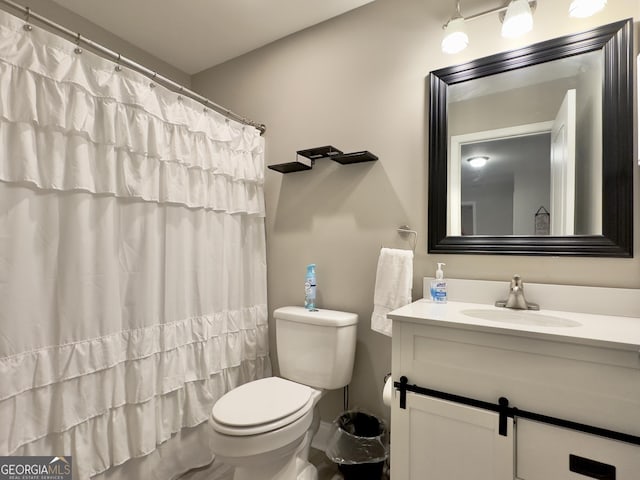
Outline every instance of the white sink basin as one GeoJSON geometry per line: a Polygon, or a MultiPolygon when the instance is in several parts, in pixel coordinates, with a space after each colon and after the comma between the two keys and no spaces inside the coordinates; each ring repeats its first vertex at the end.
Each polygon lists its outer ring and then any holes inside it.
{"type": "Polygon", "coordinates": [[[574,320],[564,318],[557,316],[546,315],[535,311],[515,310],[506,309],[502,310],[494,309],[467,309],[460,312],[467,316],[479,319],[510,324],[549,327],[574,327],[581,326],[581,323],[574,320]]]}

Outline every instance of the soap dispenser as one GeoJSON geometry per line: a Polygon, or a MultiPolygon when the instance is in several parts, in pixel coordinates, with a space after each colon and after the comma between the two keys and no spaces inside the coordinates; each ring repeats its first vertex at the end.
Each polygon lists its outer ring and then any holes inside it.
{"type": "Polygon", "coordinates": [[[430,289],[431,297],[432,302],[437,303],[447,303],[447,282],[444,278],[444,273],[442,267],[446,263],[437,263],[438,266],[436,272],[435,279],[431,281],[431,285],[430,289]]]}

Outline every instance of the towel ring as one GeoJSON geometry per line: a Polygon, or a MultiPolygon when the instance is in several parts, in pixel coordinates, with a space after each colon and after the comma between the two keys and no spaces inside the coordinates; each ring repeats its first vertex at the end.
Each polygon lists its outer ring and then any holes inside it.
{"type": "Polygon", "coordinates": [[[413,240],[414,238],[412,249],[415,254],[415,250],[417,243],[417,231],[413,230],[410,229],[408,225],[401,225],[401,226],[397,228],[397,232],[403,237],[410,236],[408,235],[413,235],[413,240]]]}

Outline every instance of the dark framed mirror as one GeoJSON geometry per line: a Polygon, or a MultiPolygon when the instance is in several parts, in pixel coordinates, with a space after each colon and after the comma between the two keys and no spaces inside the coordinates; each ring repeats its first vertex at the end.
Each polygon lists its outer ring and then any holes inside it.
{"type": "Polygon", "coordinates": [[[547,255],[633,257],[633,84],[632,23],[631,19],[571,35],[430,72],[429,134],[428,253],[547,255]]]}

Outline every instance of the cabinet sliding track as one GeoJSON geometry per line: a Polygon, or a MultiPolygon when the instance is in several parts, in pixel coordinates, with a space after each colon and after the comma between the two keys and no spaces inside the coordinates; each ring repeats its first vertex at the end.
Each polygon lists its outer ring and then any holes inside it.
{"type": "Polygon", "coordinates": [[[400,392],[400,409],[406,409],[406,392],[410,392],[495,412],[499,414],[499,434],[507,437],[507,418],[523,418],[534,421],[598,436],[640,446],[640,436],[633,435],[577,422],[519,409],[515,407],[510,406],[507,397],[500,397],[497,404],[476,399],[409,384],[406,376],[401,376],[399,382],[394,382],[394,387],[400,392]]]}

